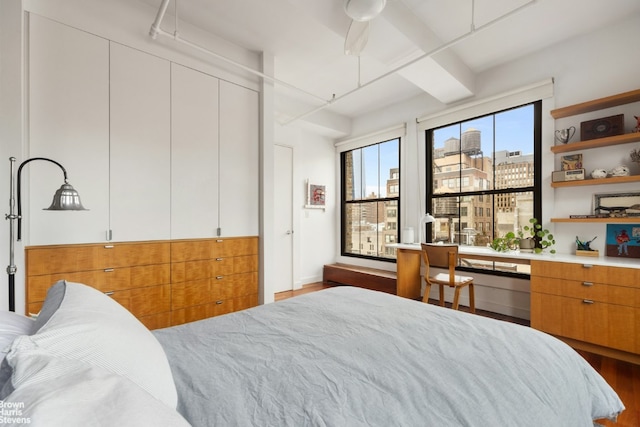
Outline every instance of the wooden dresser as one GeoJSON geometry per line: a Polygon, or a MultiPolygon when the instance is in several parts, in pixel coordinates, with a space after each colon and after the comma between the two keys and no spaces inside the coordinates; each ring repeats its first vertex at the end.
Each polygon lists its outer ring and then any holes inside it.
{"type": "Polygon", "coordinates": [[[242,237],[225,239],[200,239],[173,241],[161,241],[26,247],[26,313],[39,313],[49,287],[60,279],[87,284],[109,295],[130,311],[150,329],[166,327],[251,307],[258,305],[258,237],[242,237]]]}
{"type": "Polygon", "coordinates": [[[540,330],[562,338],[574,347],[640,364],[640,269],[590,264],[547,261],[531,261],[531,326],[540,330]]]}
{"type": "Polygon", "coordinates": [[[172,325],[180,324],[248,308],[258,305],[258,239],[254,237],[246,238],[194,240],[175,241],[171,242],[172,319],[172,325]]]}

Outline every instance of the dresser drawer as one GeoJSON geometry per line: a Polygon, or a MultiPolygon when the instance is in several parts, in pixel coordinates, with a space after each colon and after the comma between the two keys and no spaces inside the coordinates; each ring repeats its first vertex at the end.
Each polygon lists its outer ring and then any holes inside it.
{"type": "Polygon", "coordinates": [[[217,239],[213,241],[212,252],[212,257],[225,257],[247,255],[253,255],[258,254],[258,239],[254,237],[249,237],[245,238],[217,239]]]}
{"type": "Polygon", "coordinates": [[[59,273],[27,277],[27,298],[29,302],[35,302],[44,301],[48,289],[59,280],[65,280],[85,284],[104,292],[115,291],[170,283],[170,264],[163,264],[159,265],[150,265],[134,267],[97,270],[67,273],[59,273]]]}
{"type": "Polygon", "coordinates": [[[210,260],[194,260],[196,261],[175,262],[171,264],[171,281],[174,283],[186,282],[190,281],[201,280],[211,277],[211,271],[210,260]]]}
{"type": "Polygon", "coordinates": [[[171,322],[173,326],[204,319],[233,312],[237,310],[234,305],[234,300],[223,300],[210,303],[187,307],[177,310],[171,311],[171,322]]]}
{"type": "Polygon", "coordinates": [[[176,310],[191,306],[210,302],[211,298],[210,294],[211,290],[210,285],[210,279],[206,278],[207,279],[178,283],[172,283],[172,310],[176,310]]]}
{"type": "Polygon", "coordinates": [[[258,267],[259,261],[257,255],[248,255],[246,256],[237,256],[233,258],[233,273],[237,273],[258,272],[258,267]]]}
{"type": "Polygon", "coordinates": [[[164,328],[172,326],[171,321],[171,312],[164,312],[140,317],[139,319],[149,330],[164,328]]]}
{"type": "MultiPolygon", "coordinates": [[[[170,311],[171,307],[171,284],[164,284],[166,285],[153,286],[115,291],[102,291],[119,303],[128,310],[135,316],[139,318],[141,317],[170,311]]],[[[34,315],[40,312],[44,301],[44,300],[30,302],[27,307],[27,312],[34,315]]]]}
{"type": "Polygon", "coordinates": [[[116,301],[131,312],[135,316],[139,318],[141,317],[164,312],[169,312],[171,308],[171,284],[154,286],[110,292],[108,294],[116,301]]]}
{"type": "Polygon", "coordinates": [[[246,295],[257,294],[258,292],[258,272],[252,273],[236,274],[232,276],[233,285],[233,296],[237,297],[246,295]]]}
{"type": "Polygon", "coordinates": [[[60,273],[88,271],[131,266],[170,263],[170,246],[168,242],[150,242],[146,243],[122,243],[91,245],[79,245],[36,247],[26,248],[26,272],[27,276],[60,273]]]}
{"type": "Polygon", "coordinates": [[[579,281],[545,277],[531,276],[531,291],[536,292],[573,298],[590,300],[633,307],[640,307],[640,288],[636,288],[598,283],[586,281],[579,281]]]}
{"type": "Polygon", "coordinates": [[[531,276],[556,278],[583,282],[583,281],[633,287],[640,288],[640,269],[594,265],[587,263],[569,263],[546,261],[531,261],[531,276]]]}
{"type": "Polygon", "coordinates": [[[634,353],[640,353],[640,314],[636,308],[632,307],[556,295],[531,292],[531,327],[555,335],[627,352],[634,353]]]}

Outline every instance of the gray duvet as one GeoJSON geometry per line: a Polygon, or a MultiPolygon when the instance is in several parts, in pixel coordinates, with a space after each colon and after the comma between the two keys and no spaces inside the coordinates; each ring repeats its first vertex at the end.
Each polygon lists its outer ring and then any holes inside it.
{"type": "Polygon", "coordinates": [[[575,351],[560,341],[533,329],[359,288],[339,287],[308,294],[244,311],[166,329],[154,331],[169,359],[179,396],[178,411],[194,426],[517,426],[585,427],[593,425],[592,419],[616,417],[624,408],[616,393],[575,351]]]}

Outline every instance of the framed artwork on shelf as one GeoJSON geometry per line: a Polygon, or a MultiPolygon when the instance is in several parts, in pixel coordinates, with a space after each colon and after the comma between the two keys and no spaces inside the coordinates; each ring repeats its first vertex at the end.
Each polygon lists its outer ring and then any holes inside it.
{"type": "Polygon", "coordinates": [[[582,153],[577,153],[579,154],[574,154],[562,156],[561,161],[561,171],[573,170],[582,169],[582,153]]]}
{"type": "Polygon", "coordinates": [[[317,208],[324,209],[326,206],[326,186],[318,184],[313,184],[307,179],[307,199],[306,203],[305,208],[317,208]]]}
{"type": "Polygon", "coordinates": [[[635,258],[640,258],[640,223],[636,224],[607,224],[607,229],[606,248],[605,252],[606,256],[614,257],[635,258]]]}
{"type": "Polygon", "coordinates": [[[601,214],[605,213],[612,217],[640,217],[640,192],[628,192],[624,193],[594,194],[593,207],[594,205],[594,214],[601,214]]]}

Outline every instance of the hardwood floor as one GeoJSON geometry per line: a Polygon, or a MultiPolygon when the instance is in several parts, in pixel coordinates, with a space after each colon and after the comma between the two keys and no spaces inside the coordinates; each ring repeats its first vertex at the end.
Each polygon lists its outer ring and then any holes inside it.
{"type": "MultiPolygon", "coordinates": [[[[610,358],[582,351],[578,351],[588,363],[596,369],[618,394],[626,408],[615,423],[608,420],[597,420],[601,425],[608,427],[640,427],[640,366],[610,358]]],[[[306,285],[300,290],[283,292],[275,294],[275,301],[281,300],[303,294],[335,286],[327,283],[319,282],[306,285]]],[[[476,310],[477,314],[519,324],[528,325],[528,321],[481,310],[476,310]]],[[[463,311],[467,307],[461,307],[463,311]]]]}

